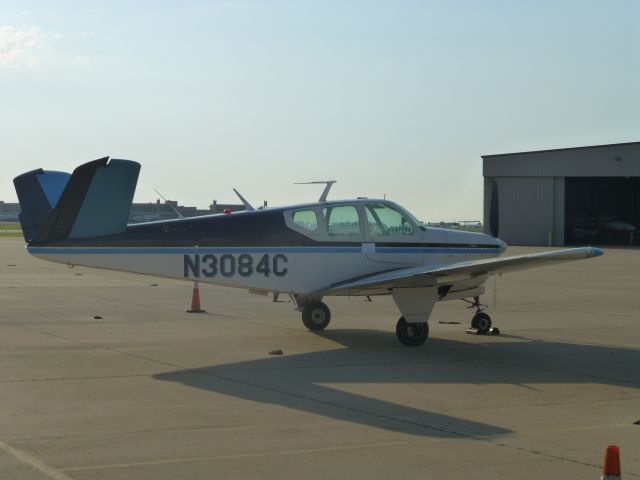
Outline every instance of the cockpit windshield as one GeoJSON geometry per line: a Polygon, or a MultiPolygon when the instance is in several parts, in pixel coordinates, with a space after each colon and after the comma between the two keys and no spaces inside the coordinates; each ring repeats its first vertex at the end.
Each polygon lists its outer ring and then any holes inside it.
{"type": "Polygon", "coordinates": [[[368,230],[370,235],[375,237],[386,236],[402,236],[413,235],[415,229],[414,224],[419,225],[416,221],[404,212],[384,202],[373,202],[365,204],[365,208],[368,230]]]}
{"type": "Polygon", "coordinates": [[[386,201],[388,202],[385,203],[387,203],[399,211],[406,217],[410,219],[417,227],[424,231],[426,230],[426,229],[424,225],[424,222],[419,220],[410,212],[405,208],[393,202],[386,201]]]}

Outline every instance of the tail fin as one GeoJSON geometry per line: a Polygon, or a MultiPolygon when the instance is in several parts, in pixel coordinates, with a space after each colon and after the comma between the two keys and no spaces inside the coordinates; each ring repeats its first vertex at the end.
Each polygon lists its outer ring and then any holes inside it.
{"type": "Polygon", "coordinates": [[[21,208],[19,218],[25,240],[29,242],[36,237],[49,214],[56,205],[71,175],[65,172],[49,171],[38,169],[20,175],[13,180],[21,208]]]}
{"type": "Polygon", "coordinates": [[[126,228],[140,168],[140,163],[127,160],[110,159],[105,157],[77,167],[67,182],[61,195],[44,220],[38,224],[37,233],[29,235],[29,239],[39,243],[43,243],[68,239],[77,239],[122,233],[126,228]]]}

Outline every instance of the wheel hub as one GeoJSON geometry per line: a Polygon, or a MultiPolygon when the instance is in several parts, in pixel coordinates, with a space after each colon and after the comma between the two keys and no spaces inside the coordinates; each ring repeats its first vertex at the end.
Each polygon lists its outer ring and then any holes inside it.
{"type": "Polygon", "coordinates": [[[325,321],[326,315],[325,317],[325,312],[321,309],[314,309],[311,316],[313,322],[317,324],[321,324],[325,321]]]}
{"type": "Polygon", "coordinates": [[[422,325],[418,324],[409,324],[407,327],[407,335],[410,337],[415,338],[419,337],[422,333],[423,328],[422,325]]]}

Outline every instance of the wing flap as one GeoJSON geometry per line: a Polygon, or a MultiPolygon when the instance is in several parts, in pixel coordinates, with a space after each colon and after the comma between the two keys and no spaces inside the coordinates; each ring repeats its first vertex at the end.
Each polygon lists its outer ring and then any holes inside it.
{"type": "Polygon", "coordinates": [[[410,288],[429,287],[447,284],[451,285],[480,277],[529,269],[599,256],[605,253],[600,249],[593,247],[576,248],[529,254],[476,260],[451,264],[422,266],[416,267],[404,268],[366,276],[332,285],[318,293],[328,295],[365,294],[372,291],[391,290],[395,288],[410,288]]]}

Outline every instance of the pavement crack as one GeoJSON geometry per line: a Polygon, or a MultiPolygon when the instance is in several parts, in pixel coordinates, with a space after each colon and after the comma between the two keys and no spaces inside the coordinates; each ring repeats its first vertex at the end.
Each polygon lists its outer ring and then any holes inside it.
{"type": "Polygon", "coordinates": [[[39,378],[17,379],[0,380],[0,384],[24,383],[35,382],[65,381],[82,381],[91,380],[114,379],[127,378],[146,377],[150,374],[129,374],[127,375],[114,375],[92,376],[61,377],[45,377],[39,378]]]}

